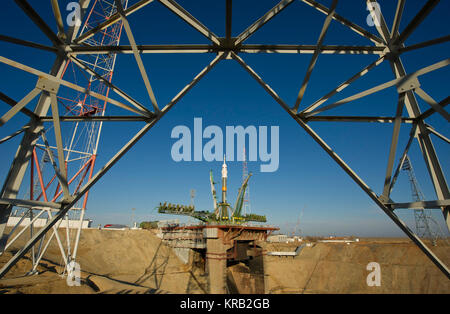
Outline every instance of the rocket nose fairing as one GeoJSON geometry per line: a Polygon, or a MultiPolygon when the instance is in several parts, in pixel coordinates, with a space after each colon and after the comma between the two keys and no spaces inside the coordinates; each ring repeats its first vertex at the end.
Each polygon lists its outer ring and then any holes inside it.
{"type": "Polygon", "coordinates": [[[227,185],[226,187],[227,181],[227,168],[225,154],[224,157],[224,162],[222,166],[222,203],[226,203],[226,197],[227,185]]]}
{"type": "Polygon", "coordinates": [[[224,162],[222,166],[222,178],[227,178],[227,167],[225,158],[225,154],[224,156],[224,162]]]}

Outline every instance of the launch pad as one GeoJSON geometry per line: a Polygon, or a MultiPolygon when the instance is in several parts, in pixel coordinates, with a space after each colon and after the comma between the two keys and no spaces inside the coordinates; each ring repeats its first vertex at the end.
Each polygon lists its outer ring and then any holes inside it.
{"type": "Polygon", "coordinates": [[[265,293],[264,272],[265,246],[267,237],[274,231],[279,229],[274,227],[266,226],[255,226],[231,224],[203,225],[183,226],[173,225],[160,228],[160,236],[165,244],[177,250],[183,250],[188,255],[186,261],[191,262],[194,254],[198,254],[203,264],[204,270],[208,277],[208,281],[209,293],[223,294],[233,292],[233,286],[236,286],[235,280],[240,280],[229,275],[227,267],[241,263],[245,264],[248,268],[250,272],[245,276],[249,282],[246,293],[265,293]]]}
{"type": "Polygon", "coordinates": [[[206,223],[221,224],[239,224],[252,221],[257,222],[266,222],[266,217],[263,215],[259,215],[252,213],[243,213],[243,207],[245,200],[245,193],[248,186],[248,181],[252,175],[251,173],[243,177],[243,182],[239,190],[237,200],[234,209],[227,200],[227,182],[228,172],[225,157],[223,157],[222,174],[222,198],[221,203],[217,201],[215,185],[212,169],[210,172],[210,178],[211,190],[214,207],[214,212],[204,211],[195,211],[195,207],[192,205],[187,206],[185,205],[173,204],[165,202],[158,205],[158,212],[164,214],[184,215],[193,217],[206,223]]]}
{"type": "Polygon", "coordinates": [[[177,205],[169,203],[159,204],[158,213],[184,215],[199,219],[203,224],[187,226],[182,226],[175,224],[160,225],[160,236],[165,244],[173,248],[176,254],[186,263],[191,262],[194,251],[199,255],[204,272],[208,274],[208,289],[210,293],[265,293],[264,276],[264,262],[265,244],[268,236],[275,230],[280,229],[272,226],[254,225],[248,225],[249,221],[266,222],[266,216],[249,213],[243,214],[242,209],[244,202],[244,197],[251,174],[243,177],[243,183],[239,190],[236,205],[232,208],[227,199],[227,185],[228,171],[224,155],[221,176],[221,202],[217,201],[215,185],[212,169],[210,173],[210,182],[214,208],[214,212],[204,211],[195,211],[195,206],[177,205]],[[227,270],[228,266],[244,263],[249,272],[245,276],[247,291],[238,291],[236,282],[243,277],[236,278],[227,270]]]}

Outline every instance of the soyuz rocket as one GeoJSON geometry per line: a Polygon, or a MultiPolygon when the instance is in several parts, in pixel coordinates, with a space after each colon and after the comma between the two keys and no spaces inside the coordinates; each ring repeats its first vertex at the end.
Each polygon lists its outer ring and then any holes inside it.
{"type": "Polygon", "coordinates": [[[225,154],[224,157],[224,162],[222,166],[222,203],[225,204],[226,204],[226,200],[227,184],[227,167],[225,158],[225,154]]]}

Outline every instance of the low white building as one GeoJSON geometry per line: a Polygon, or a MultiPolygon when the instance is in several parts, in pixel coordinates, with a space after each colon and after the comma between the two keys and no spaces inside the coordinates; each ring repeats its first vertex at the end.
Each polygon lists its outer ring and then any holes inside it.
{"type": "MultiPolygon", "coordinates": [[[[60,228],[66,228],[68,222],[69,228],[79,228],[80,224],[80,220],[70,220],[62,219],[60,223],[56,223],[56,225],[60,228]]],[[[48,220],[47,218],[37,218],[33,225],[35,228],[43,227],[47,224],[48,220]]],[[[7,226],[12,227],[16,226],[19,222],[21,218],[21,217],[10,216],[7,223],[7,226]]],[[[81,224],[81,228],[84,229],[90,228],[92,223],[92,220],[86,219],[84,219],[81,224]]],[[[30,224],[30,218],[26,216],[21,222],[19,226],[24,227],[30,224]]]]}

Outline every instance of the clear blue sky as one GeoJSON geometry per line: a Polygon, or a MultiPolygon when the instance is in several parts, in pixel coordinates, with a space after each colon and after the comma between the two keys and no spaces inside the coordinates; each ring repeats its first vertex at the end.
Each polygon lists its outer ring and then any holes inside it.
{"type": "MultiPolygon", "coordinates": [[[[280,162],[278,171],[271,173],[259,173],[260,162],[249,162],[249,170],[254,174],[250,182],[250,204],[253,212],[267,215],[269,223],[281,227],[282,231],[291,231],[303,209],[300,227],[304,234],[316,235],[339,234],[354,234],[362,236],[401,236],[401,232],[353,181],[234,60],[224,60],[209,73],[128,153],[91,189],[87,215],[95,224],[118,223],[130,224],[132,208],[136,208],[137,221],[171,218],[155,214],[155,207],[159,202],[190,203],[190,189],[196,189],[195,205],[200,210],[210,210],[212,206],[208,170],[213,169],[216,179],[220,176],[220,162],[174,162],[169,154],[175,140],[170,138],[171,130],[178,125],[185,125],[193,130],[193,117],[202,117],[204,125],[233,126],[280,126],[280,162]]],[[[312,126],[377,194],[381,194],[393,125],[381,124],[310,122],[312,126]]],[[[316,44],[325,16],[304,3],[296,1],[251,37],[246,43],[265,44],[316,44]]],[[[137,44],[207,44],[208,40],[156,1],[129,17],[137,44]]],[[[215,57],[210,54],[177,54],[169,55],[147,54],[143,59],[159,104],[164,105],[215,57]]],[[[291,106],[294,102],[312,55],[276,54],[240,54],[242,58],[291,106]]],[[[376,59],[377,55],[320,55],[301,106],[310,104],[376,59]]],[[[0,33],[45,44],[51,44],[13,2],[7,1],[0,13],[0,33]]],[[[394,87],[333,110],[326,114],[358,115],[395,115],[397,93],[394,87]]],[[[113,83],[150,108],[148,96],[132,55],[118,55],[113,83]]],[[[199,20],[221,38],[225,32],[225,1],[179,0],[181,4],[199,20]]],[[[97,171],[140,127],[136,123],[105,123],[96,167],[97,171]]],[[[450,3],[442,0],[430,15],[407,41],[408,45],[447,35],[450,3]]],[[[251,1],[235,0],[233,4],[233,36],[237,35],[279,1],[270,0],[251,1]]],[[[0,55],[47,72],[55,57],[51,53],[0,42],[0,55]]],[[[37,78],[0,63],[0,84],[2,92],[17,100],[21,99],[35,84],[37,78]]],[[[407,71],[411,72],[447,58],[450,44],[446,43],[425,49],[405,53],[402,58],[407,71]]],[[[385,63],[331,100],[341,99],[394,78],[389,63],[385,63]]],[[[420,78],[423,90],[439,101],[448,95],[450,69],[446,67],[420,78]]],[[[341,0],[336,11],[374,34],[377,29],[366,24],[367,13],[365,1],[341,0]]],[[[333,20],[324,44],[368,45],[372,43],[333,20]]],[[[414,143],[410,155],[423,192],[429,201],[436,198],[417,143],[414,143]]],[[[0,179],[3,183],[20,138],[0,145],[0,179]]],[[[242,177],[242,162],[229,162],[229,198],[234,202],[242,177]]],[[[395,201],[409,202],[411,195],[406,175],[402,173],[392,197],[395,201]]],[[[30,4],[40,13],[52,28],[56,29],[49,2],[30,0],[30,4]]],[[[448,144],[433,138],[444,172],[448,173],[450,157],[448,144]]],[[[416,0],[407,2],[400,30],[404,28],[425,2],[416,0]]],[[[28,119],[19,114],[1,129],[1,138],[13,132],[28,119]]],[[[446,136],[450,135],[448,124],[440,115],[436,114],[427,121],[446,136]]],[[[380,0],[388,25],[392,25],[396,1],[380,0]]],[[[401,129],[399,151],[403,151],[409,132],[409,125],[401,129]]],[[[413,227],[412,213],[401,213],[402,217],[413,227]]],[[[109,105],[108,114],[128,114],[109,105]]],[[[0,115],[10,107],[1,104],[0,115]]],[[[435,218],[442,222],[442,214],[436,213],[435,218]]],[[[128,44],[126,37],[122,36],[121,44],[128,44]]],[[[422,111],[429,108],[421,102],[422,111]]],[[[332,1],[319,1],[328,6],[332,1]]],[[[114,99],[120,100],[119,96],[111,94],[114,99]]]]}

